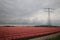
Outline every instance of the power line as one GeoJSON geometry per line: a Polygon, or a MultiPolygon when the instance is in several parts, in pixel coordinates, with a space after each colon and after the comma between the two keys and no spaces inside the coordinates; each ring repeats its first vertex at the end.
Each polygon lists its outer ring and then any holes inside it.
{"type": "Polygon", "coordinates": [[[50,11],[55,9],[51,8],[45,8],[43,9],[47,9],[48,15],[48,27],[52,26],[51,25],[51,24],[50,21],[51,23],[50,18],[50,13],[53,11],[50,11]]]}

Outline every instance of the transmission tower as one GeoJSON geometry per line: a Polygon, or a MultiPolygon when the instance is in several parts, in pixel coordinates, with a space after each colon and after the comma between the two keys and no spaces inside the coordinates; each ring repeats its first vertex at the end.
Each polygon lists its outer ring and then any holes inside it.
{"type": "Polygon", "coordinates": [[[50,21],[51,23],[50,18],[50,12],[51,14],[52,10],[55,10],[51,8],[43,8],[48,10],[45,12],[48,12],[48,27],[52,26],[51,25],[51,24],[50,21]]]}

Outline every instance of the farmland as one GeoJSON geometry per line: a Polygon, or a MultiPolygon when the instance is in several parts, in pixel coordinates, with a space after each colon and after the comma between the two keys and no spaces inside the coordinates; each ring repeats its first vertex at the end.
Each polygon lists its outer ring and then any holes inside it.
{"type": "Polygon", "coordinates": [[[55,33],[56,32],[60,32],[60,27],[0,27],[0,40],[8,40],[21,38],[26,38],[30,37],[39,36],[47,34],[55,33]]]}

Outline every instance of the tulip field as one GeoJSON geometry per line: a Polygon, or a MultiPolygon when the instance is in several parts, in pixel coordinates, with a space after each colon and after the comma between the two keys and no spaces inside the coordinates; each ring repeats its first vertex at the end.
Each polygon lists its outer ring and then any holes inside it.
{"type": "Polygon", "coordinates": [[[60,32],[60,27],[0,27],[0,40],[9,40],[21,38],[27,38],[28,37],[41,35],[48,34],[56,32],[60,32]]]}

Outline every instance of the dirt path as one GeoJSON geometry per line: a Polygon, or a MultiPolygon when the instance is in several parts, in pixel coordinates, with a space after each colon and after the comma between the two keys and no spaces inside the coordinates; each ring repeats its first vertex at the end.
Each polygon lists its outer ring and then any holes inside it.
{"type": "Polygon", "coordinates": [[[46,36],[36,38],[30,39],[28,40],[43,40],[51,38],[57,38],[55,37],[60,36],[60,32],[58,33],[57,33],[46,36]]]}

